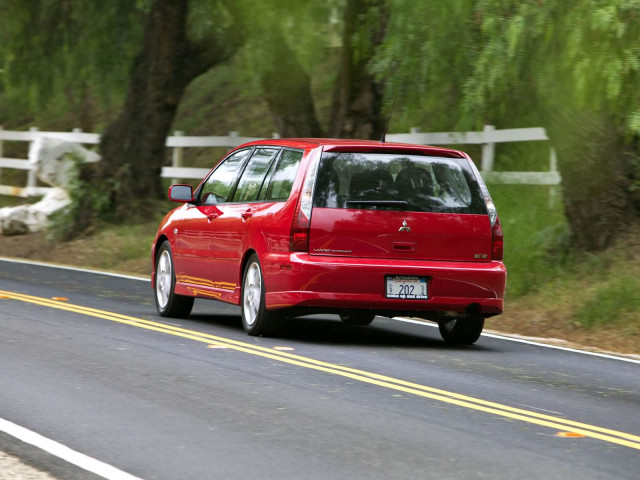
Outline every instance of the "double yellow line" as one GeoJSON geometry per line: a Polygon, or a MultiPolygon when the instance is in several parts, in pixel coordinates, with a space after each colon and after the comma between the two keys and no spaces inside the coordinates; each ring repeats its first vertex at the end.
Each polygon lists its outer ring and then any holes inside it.
{"type": "Polygon", "coordinates": [[[201,342],[216,347],[222,347],[309,369],[323,372],[397,391],[507,418],[554,429],[564,436],[587,437],[630,448],[640,450],[640,436],[517,408],[468,396],[361,370],[321,361],[306,357],[200,332],[143,319],[68,303],[64,301],[33,296],[0,290],[0,299],[10,299],[95,317],[201,342]]]}

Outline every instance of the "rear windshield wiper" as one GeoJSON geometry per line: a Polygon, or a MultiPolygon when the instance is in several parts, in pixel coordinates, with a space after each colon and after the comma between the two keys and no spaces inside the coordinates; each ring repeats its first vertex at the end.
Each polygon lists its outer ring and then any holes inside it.
{"type": "Polygon", "coordinates": [[[409,204],[407,201],[395,200],[348,200],[347,205],[377,206],[401,207],[408,208],[409,204]]]}

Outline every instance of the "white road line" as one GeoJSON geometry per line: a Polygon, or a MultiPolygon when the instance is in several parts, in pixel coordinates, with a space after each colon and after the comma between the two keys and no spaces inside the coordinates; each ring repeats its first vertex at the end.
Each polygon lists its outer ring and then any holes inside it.
{"type": "MultiPolygon", "coordinates": [[[[109,480],[142,480],[112,466],[73,450],[61,444],[15,424],[0,418],[0,430],[12,436],[37,447],[65,460],[70,463],[109,480]]],[[[621,361],[640,364],[640,360],[605,354],[540,343],[533,341],[486,333],[481,336],[547,348],[621,361]]],[[[141,281],[148,281],[147,278],[126,275],[115,273],[33,261],[0,257],[1,261],[47,267],[109,276],[141,281]]],[[[414,320],[407,318],[395,317],[394,320],[429,327],[436,327],[435,324],[414,320]]]]}
{"type": "Polygon", "coordinates": [[[136,477],[105,463],[71,449],[59,443],[11,422],[0,418],[0,431],[12,436],[24,442],[32,445],[87,471],[109,480],[142,480],[138,477],[136,477]]]}
{"type": "Polygon", "coordinates": [[[27,260],[7,257],[0,257],[0,261],[11,263],[23,264],[67,270],[88,273],[96,274],[127,279],[150,282],[150,277],[126,275],[118,273],[104,271],[100,270],[88,269],[52,263],[27,260]]]}
{"type": "MultiPolygon", "coordinates": [[[[609,359],[622,361],[631,363],[640,364],[640,360],[623,356],[609,354],[576,349],[549,344],[537,342],[520,338],[515,338],[510,336],[487,333],[480,334],[484,337],[492,338],[519,343],[564,351],[609,359]]],[[[420,325],[437,328],[437,324],[401,317],[394,317],[393,320],[420,325]]]]}
{"type": "MultiPolygon", "coordinates": [[[[570,348],[545,343],[541,343],[525,339],[487,333],[483,333],[482,336],[508,341],[564,351],[574,353],[627,362],[629,363],[640,364],[640,360],[623,356],[614,355],[570,348]]],[[[14,263],[18,263],[83,272],[110,276],[141,281],[149,281],[149,279],[142,276],[138,277],[103,271],[79,268],[68,266],[12,258],[0,257],[0,261],[5,261],[14,263]]],[[[413,320],[409,318],[395,317],[394,320],[409,323],[431,327],[436,327],[437,325],[421,321],[413,320]]]]}

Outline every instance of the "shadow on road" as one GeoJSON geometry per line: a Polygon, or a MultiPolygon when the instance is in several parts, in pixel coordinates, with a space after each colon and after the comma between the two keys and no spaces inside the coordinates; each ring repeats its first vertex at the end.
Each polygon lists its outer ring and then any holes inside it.
{"type": "MultiPolygon", "coordinates": [[[[370,326],[353,326],[342,323],[336,316],[328,315],[313,315],[308,317],[286,318],[280,332],[272,338],[314,344],[325,344],[368,347],[411,348],[427,348],[431,349],[477,351],[490,351],[490,349],[481,345],[463,346],[450,346],[443,342],[437,329],[419,325],[409,324],[378,316],[370,326]]],[[[230,314],[226,312],[219,314],[196,312],[189,317],[190,321],[197,322],[210,327],[221,327],[236,332],[242,332],[242,324],[239,312],[235,314],[230,314]]],[[[218,334],[225,335],[224,331],[218,334]]]]}

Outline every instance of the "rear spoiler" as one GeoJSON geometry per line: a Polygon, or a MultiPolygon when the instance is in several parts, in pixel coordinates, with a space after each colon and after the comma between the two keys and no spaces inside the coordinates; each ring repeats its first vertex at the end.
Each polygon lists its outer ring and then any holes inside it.
{"type": "Polygon", "coordinates": [[[445,148],[404,144],[395,144],[385,143],[378,145],[325,145],[323,151],[327,152],[346,153],[377,153],[390,154],[411,155],[434,156],[439,156],[453,158],[466,158],[463,152],[445,148]]]}

